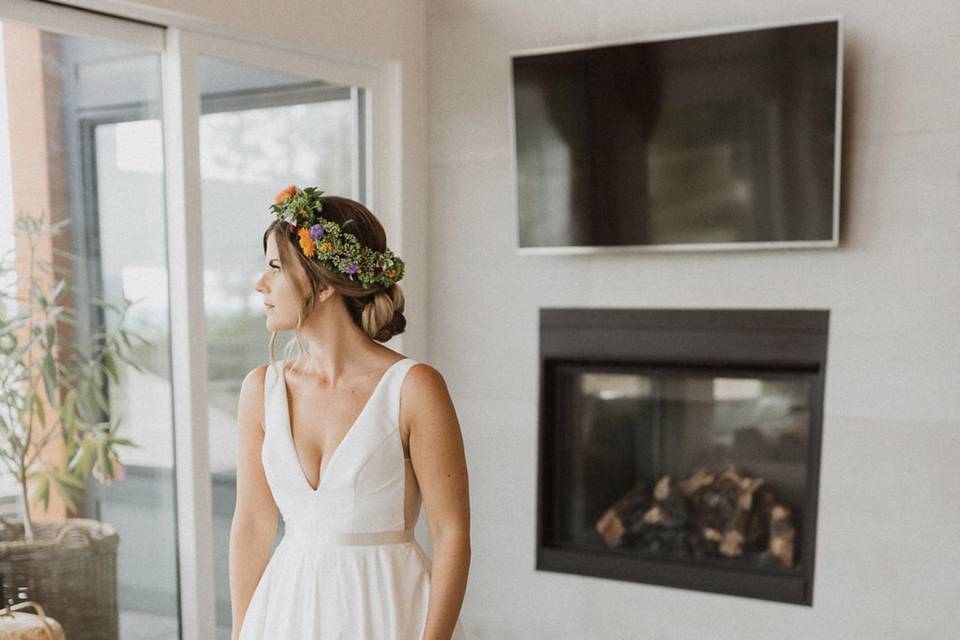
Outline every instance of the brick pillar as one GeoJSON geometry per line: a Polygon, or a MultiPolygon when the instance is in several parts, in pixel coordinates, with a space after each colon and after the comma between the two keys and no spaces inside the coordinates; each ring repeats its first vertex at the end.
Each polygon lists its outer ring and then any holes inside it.
{"type": "MultiPolygon", "coordinates": [[[[54,223],[68,217],[66,169],[64,156],[59,57],[59,36],[30,27],[13,23],[3,23],[3,61],[6,79],[6,95],[9,118],[11,171],[14,214],[25,212],[33,216],[43,213],[47,223],[54,223]]],[[[54,251],[70,251],[69,231],[64,227],[56,237],[40,237],[34,259],[53,265],[58,277],[70,276],[70,262],[54,251]]],[[[26,301],[28,293],[27,285],[31,268],[28,241],[18,234],[15,245],[20,299],[26,301]]],[[[47,517],[61,517],[66,515],[66,506],[52,488],[47,517]]],[[[43,452],[44,459],[55,460],[63,452],[60,438],[52,438],[43,452]]],[[[31,504],[31,516],[42,517],[42,504],[31,504]]],[[[49,403],[44,407],[49,424],[53,410],[49,403]]],[[[66,333],[70,326],[62,324],[57,330],[66,333]]],[[[34,276],[51,277],[34,269],[34,276]]]]}

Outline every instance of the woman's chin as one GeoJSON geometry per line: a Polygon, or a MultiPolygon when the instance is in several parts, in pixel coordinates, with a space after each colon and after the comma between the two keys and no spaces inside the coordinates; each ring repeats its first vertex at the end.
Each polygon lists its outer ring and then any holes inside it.
{"type": "Polygon", "coordinates": [[[284,323],[273,318],[268,315],[266,319],[266,328],[273,332],[277,332],[292,329],[292,326],[288,327],[284,323]]]}

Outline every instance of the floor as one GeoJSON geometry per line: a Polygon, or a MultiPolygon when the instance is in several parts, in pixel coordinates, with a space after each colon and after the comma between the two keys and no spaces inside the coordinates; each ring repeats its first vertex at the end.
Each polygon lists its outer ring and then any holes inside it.
{"type": "MultiPolygon", "coordinates": [[[[175,618],[125,610],[120,611],[120,640],[179,640],[179,633],[177,621],[175,618]]],[[[217,631],[217,640],[230,640],[230,628],[219,627],[217,631]]]]}

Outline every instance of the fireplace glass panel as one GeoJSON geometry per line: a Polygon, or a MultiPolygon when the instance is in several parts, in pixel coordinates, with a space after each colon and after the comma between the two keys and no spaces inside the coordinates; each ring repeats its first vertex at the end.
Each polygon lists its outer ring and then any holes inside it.
{"type": "Polygon", "coordinates": [[[785,573],[798,573],[803,559],[799,554],[804,506],[807,502],[811,394],[814,373],[775,371],[698,371],[692,368],[644,370],[561,364],[555,368],[555,430],[553,483],[556,488],[552,535],[559,548],[593,549],[636,557],[688,561],[785,573]]]}

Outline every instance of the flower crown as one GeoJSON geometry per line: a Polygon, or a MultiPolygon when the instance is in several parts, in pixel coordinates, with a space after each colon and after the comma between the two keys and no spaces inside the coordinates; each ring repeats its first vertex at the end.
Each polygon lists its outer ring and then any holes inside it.
{"type": "MultiPolygon", "coordinates": [[[[361,283],[365,290],[375,283],[388,288],[404,276],[404,262],[388,248],[382,253],[361,244],[355,235],[343,230],[337,222],[321,217],[323,192],[311,187],[300,189],[294,185],[290,185],[275,196],[275,203],[269,210],[279,219],[291,224],[291,234],[297,237],[301,251],[304,255],[315,259],[331,269],[361,283]]],[[[349,219],[343,226],[356,222],[349,219]]]]}

